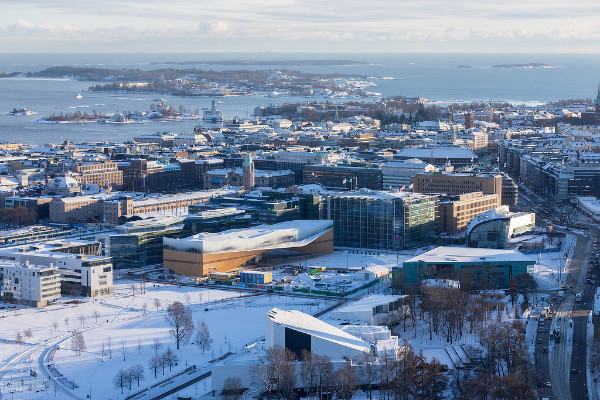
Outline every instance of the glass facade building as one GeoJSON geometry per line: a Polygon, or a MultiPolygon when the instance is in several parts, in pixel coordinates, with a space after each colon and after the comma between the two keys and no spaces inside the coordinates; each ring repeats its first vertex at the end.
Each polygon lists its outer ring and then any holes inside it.
{"type": "Polygon", "coordinates": [[[334,246],[343,247],[390,250],[394,251],[421,246],[431,241],[435,234],[435,209],[436,201],[435,197],[425,195],[401,192],[385,192],[362,189],[357,191],[331,194],[325,198],[322,213],[322,219],[333,220],[334,228],[334,246]]]}

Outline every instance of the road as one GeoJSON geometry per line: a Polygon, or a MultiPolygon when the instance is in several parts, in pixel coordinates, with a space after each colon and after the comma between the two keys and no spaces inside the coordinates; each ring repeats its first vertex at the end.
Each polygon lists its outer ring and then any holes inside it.
{"type": "MultiPolygon", "coordinates": [[[[595,289],[594,285],[583,284],[586,274],[592,249],[592,242],[588,236],[579,236],[577,240],[586,246],[582,251],[576,251],[573,260],[572,270],[574,275],[574,280],[570,283],[579,291],[583,294],[581,302],[575,303],[572,313],[573,327],[573,343],[571,363],[570,368],[577,371],[575,374],[571,374],[570,381],[571,394],[573,399],[586,399],[588,394],[586,369],[587,370],[586,354],[587,348],[587,323],[589,312],[591,311],[595,289]]],[[[590,232],[595,236],[598,234],[594,227],[590,232]]]]}

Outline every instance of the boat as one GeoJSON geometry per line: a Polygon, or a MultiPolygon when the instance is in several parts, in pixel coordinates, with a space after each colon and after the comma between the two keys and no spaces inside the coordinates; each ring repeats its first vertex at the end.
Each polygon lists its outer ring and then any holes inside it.
{"type": "Polygon", "coordinates": [[[83,97],[79,92],[76,96],[76,99],[82,99],[83,97]]]}
{"type": "Polygon", "coordinates": [[[215,101],[213,99],[210,109],[206,109],[203,114],[203,121],[215,124],[224,122],[223,121],[223,116],[220,110],[219,111],[216,107],[215,101]]]}

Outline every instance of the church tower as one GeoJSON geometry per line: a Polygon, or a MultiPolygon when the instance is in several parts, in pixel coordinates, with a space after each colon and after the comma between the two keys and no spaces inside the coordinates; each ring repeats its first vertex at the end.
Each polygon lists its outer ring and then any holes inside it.
{"type": "Polygon", "coordinates": [[[255,186],[255,172],[254,163],[250,154],[251,153],[247,153],[243,162],[242,169],[242,186],[249,190],[253,190],[255,186]]]}

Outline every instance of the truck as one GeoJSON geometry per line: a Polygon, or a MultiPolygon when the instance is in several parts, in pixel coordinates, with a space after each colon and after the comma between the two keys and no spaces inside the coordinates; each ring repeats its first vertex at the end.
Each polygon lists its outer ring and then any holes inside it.
{"type": "Polygon", "coordinates": [[[582,298],[582,294],[581,292],[577,292],[575,296],[575,301],[577,302],[581,302],[582,298]]]}
{"type": "Polygon", "coordinates": [[[558,292],[558,299],[559,301],[563,301],[564,299],[564,291],[562,290],[558,292]]]}

